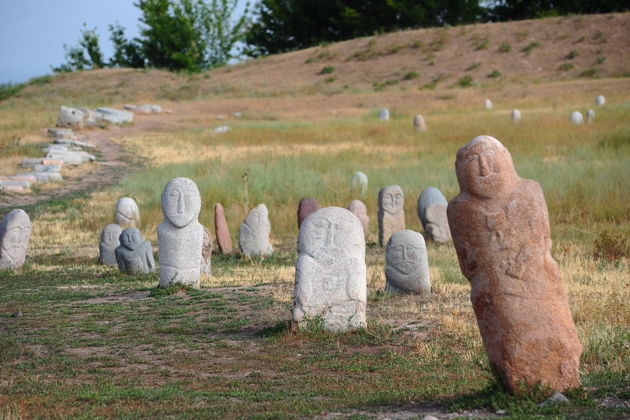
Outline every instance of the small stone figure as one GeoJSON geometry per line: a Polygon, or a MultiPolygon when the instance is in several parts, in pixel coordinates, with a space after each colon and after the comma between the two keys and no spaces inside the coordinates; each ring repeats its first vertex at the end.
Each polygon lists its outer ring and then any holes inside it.
{"type": "Polygon", "coordinates": [[[382,108],[379,112],[378,117],[381,121],[382,120],[386,121],[390,119],[390,113],[388,109],[386,108],[382,108]]]}
{"type": "Polygon", "coordinates": [[[358,218],[362,225],[365,237],[367,238],[367,235],[369,231],[369,217],[367,213],[367,209],[365,204],[359,200],[354,200],[348,205],[348,210],[354,214],[358,218]]]}
{"type": "Polygon", "coordinates": [[[364,197],[366,195],[368,188],[368,178],[366,174],[358,170],[353,176],[351,183],[352,190],[360,195],[360,197],[364,197]]]}
{"type": "Polygon", "coordinates": [[[444,196],[438,188],[430,186],[425,189],[419,196],[417,204],[417,210],[418,216],[425,231],[429,239],[439,242],[447,242],[451,240],[451,236],[446,211],[448,202],[444,196]]]}
{"type": "Polygon", "coordinates": [[[211,259],[213,244],[212,238],[209,231],[206,227],[203,227],[203,239],[201,252],[202,252],[200,264],[200,269],[201,273],[211,274],[211,259]]]}
{"type": "Polygon", "coordinates": [[[397,294],[419,294],[430,293],[431,287],[428,260],[426,246],[424,239],[420,233],[406,229],[393,233],[388,242],[386,252],[386,264],[385,271],[386,283],[385,290],[397,294]]]}
{"type": "Polygon", "coordinates": [[[298,229],[299,229],[304,219],[308,216],[315,211],[319,209],[319,205],[315,199],[311,197],[307,197],[300,200],[297,212],[298,229]]]}
{"type": "Polygon", "coordinates": [[[489,99],[485,99],[484,104],[485,109],[488,110],[492,110],[493,108],[493,104],[491,100],[489,99]]]}
{"type": "Polygon", "coordinates": [[[448,219],[461,270],[472,286],[471,299],[485,348],[490,361],[502,382],[513,393],[522,392],[521,384],[532,386],[538,383],[555,391],[579,386],[579,358],[582,350],[570,312],[563,282],[557,265],[551,255],[551,242],[548,212],[541,186],[533,180],[520,178],[516,172],[509,151],[495,138],[488,136],[478,136],[457,151],[456,172],[461,192],[448,204],[448,219]]]}
{"type": "Polygon", "coordinates": [[[513,109],[511,113],[511,117],[513,122],[519,122],[522,118],[522,116],[520,110],[516,109],[513,109]]]}
{"type": "Polygon", "coordinates": [[[232,253],[232,242],[231,237],[225,216],[223,207],[220,203],[216,203],[214,208],[215,212],[215,216],[214,220],[215,224],[215,233],[217,240],[218,245],[220,250],[222,254],[228,254],[232,253]]]}
{"type": "Polygon", "coordinates": [[[381,246],[386,245],[392,233],[405,229],[404,202],[404,194],[401,188],[397,185],[391,185],[382,188],[379,192],[378,199],[378,213],[379,235],[379,242],[381,246]]]}
{"type": "Polygon", "coordinates": [[[586,113],[587,121],[589,123],[593,123],[595,118],[595,111],[591,109],[588,109],[586,113]]]}
{"type": "Polygon", "coordinates": [[[167,287],[175,283],[179,283],[197,288],[200,284],[200,278],[201,262],[204,228],[198,221],[198,217],[201,207],[201,197],[196,184],[190,178],[178,177],[170,180],[164,188],[161,199],[161,203],[164,219],[157,228],[158,244],[158,252],[160,267],[160,287],[167,287]]]}
{"type": "Polygon", "coordinates": [[[604,96],[602,95],[598,95],[596,98],[596,104],[602,106],[600,105],[604,105],[606,102],[606,100],[604,96]]]}
{"type": "Polygon", "coordinates": [[[32,226],[28,215],[23,209],[14,209],[5,215],[0,224],[0,270],[12,270],[19,269],[24,264],[28,247],[29,240],[32,230],[32,226]]]}
{"type": "Polygon", "coordinates": [[[576,125],[580,125],[583,124],[583,115],[578,111],[574,111],[570,116],[570,122],[576,125]]]}
{"type": "Polygon", "coordinates": [[[294,297],[293,326],[298,328],[312,321],[321,321],[325,330],[340,331],[367,327],[366,310],[367,292],[364,236],[359,220],[348,210],[336,207],[328,207],[316,211],[303,222],[298,237],[298,257],[296,263],[296,274],[294,297]]]}
{"type": "Polygon", "coordinates": [[[259,255],[264,256],[272,254],[273,250],[270,240],[271,226],[268,217],[268,210],[264,203],[259,205],[252,209],[240,226],[239,231],[239,246],[244,255],[249,256],[259,255]]]}
{"type": "Polygon", "coordinates": [[[99,245],[99,261],[105,265],[117,265],[115,251],[118,246],[120,246],[120,237],[122,233],[122,228],[117,224],[108,224],[103,228],[99,245]]]}
{"type": "Polygon", "coordinates": [[[115,218],[116,223],[123,228],[130,227],[140,227],[140,218],[139,209],[137,204],[133,198],[127,197],[123,197],[118,200],[116,205],[116,209],[115,218]]]}
{"type": "Polygon", "coordinates": [[[427,126],[424,117],[419,114],[414,117],[413,122],[414,128],[418,130],[423,132],[427,131],[427,126]]]}
{"type": "Polygon", "coordinates": [[[121,245],[115,249],[115,257],[120,271],[128,274],[137,273],[147,273],[154,272],[156,268],[151,245],[149,241],[144,239],[139,229],[133,227],[129,227],[122,231],[120,238],[121,245]]]}

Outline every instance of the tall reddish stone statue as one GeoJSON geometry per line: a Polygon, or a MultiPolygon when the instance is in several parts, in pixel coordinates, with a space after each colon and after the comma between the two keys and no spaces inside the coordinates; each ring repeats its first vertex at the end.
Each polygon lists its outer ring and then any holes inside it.
{"type": "Polygon", "coordinates": [[[215,224],[215,232],[219,248],[222,254],[228,254],[232,253],[232,242],[231,237],[225,216],[223,207],[220,203],[216,203],[214,208],[215,212],[215,216],[214,220],[215,224]]]}
{"type": "Polygon", "coordinates": [[[506,388],[515,394],[523,390],[519,388],[521,382],[532,386],[538,382],[556,391],[579,386],[578,372],[580,355],[582,350],[570,312],[562,278],[556,263],[550,254],[551,244],[548,211],[542,190],[537,182],[518,177],[509,152],[495,137],[479,136],[472,140],[457,152],[456,171],[461,192],[448,205],[448,219],[461,270],[472,284],[471,299],[486,351],[490,361],[506,388]]]}
{"type": "Polygon", "coordinates": [[[310,197],[305,197],[300,200],[297,212],[298,229],[300,228],[303,221],[307,217],[312,213],[320,209],[318,202],[314,198],[310,197]]]}

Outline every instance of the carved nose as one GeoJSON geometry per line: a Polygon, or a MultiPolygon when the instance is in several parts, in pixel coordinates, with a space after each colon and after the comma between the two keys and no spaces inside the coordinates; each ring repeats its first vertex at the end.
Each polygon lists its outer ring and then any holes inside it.
{"type": "Polygon", "coordinates": [[[480,155],[479,160],[479,174],[484,177],[490,174],[491,172],[490,167],[485,157],[480,155]]]}
{"type": "Polygon", "coordinates": [[[183,213],[184,209],[184,203],[182,199],[181,194],[178,199],[178,205],[177,210],[178,208],[178,213],[183,213]]]}

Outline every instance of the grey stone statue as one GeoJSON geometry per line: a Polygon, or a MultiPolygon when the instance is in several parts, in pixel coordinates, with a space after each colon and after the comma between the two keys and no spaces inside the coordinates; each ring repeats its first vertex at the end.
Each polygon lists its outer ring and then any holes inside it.
{"type": "Polygon", "coordinates": [[[273,248],[270,242],[271,225],[269,221],[267,208],[264,204],[260,204],[251,210],[239,228],[239,246],[242,252],[247,256],[260,255],[262,256],[269,255],[273,252],[273,248]]]}
{"type": "Polygon", "coordinates": [[[410,230],[405,229],[392,234],[387,245],[385,274],[386,278],[386,285],[385,290],[393,293],[402,294],[420,294],[429,293],[431,289],[427,252],[424,239],[420,233],[410,230]]]}
{"type": "Polygon", "coordinates": [[[122,233],[122,228],[117,224],[108,224],[102,229],[99,245],[99,261],[105,265],[117,265],[117,262],[115,254],[115,250],[120,244],[120,237],[122,233]]]}
{"type": "Polygon", "coordinates": [[[25,262],[28,244],[32,230],[32,226],[28,215],[23,209],[14,209],[5,215],[0,224],[0,270],[11,270],[20,268],[25,262]]]}
{"type": "Polygon", "coordinates": [[[156,268],[153,256],[151,245],[149,241],[144,239],[139,229],[132,227],[124,229],[120,237],[120,243],[122,244],[115,249],[115,255],[120,271],[128,274],[137,273],[147,273],[154,272],[156,268]]]}

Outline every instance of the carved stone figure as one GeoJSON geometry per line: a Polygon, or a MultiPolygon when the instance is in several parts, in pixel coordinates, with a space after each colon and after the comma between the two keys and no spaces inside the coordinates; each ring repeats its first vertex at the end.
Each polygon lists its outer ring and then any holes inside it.
{"type": "Polygon", "coordinates": [[[489,99],[485,99],[484,104],[485,109],[490,110],[494,109],[493,108],[493,104],[491,100],[489,99]]]}
{"type": "Polygon", "coordinates": [[[427,126],[424,117],[419,114],[414,117],[413,122],[414,128],[420,131],[427,131],[427,126]]]}
{"type": "Polygon", "coordinates": [[[385,272],[386,282],[385,290],[393,293],[402,294],[419,294],[430,293],[431,289],[428,260],[426,246],[423,236],[419,233],[414,231],[405,229],[397,232],[394,232],[387,243],[385,272]]]}
{"type": "Polygon", "coordinates": [[[118,200],[116,205],[115,212],[115,220],[117,224],[123,228],[130,227],[140,227],[140,218],[139,209],[137,204],[133,198],[127,197],[123,197],[118,200]]]}
{"type": "Polygon", "coordinates": [[[29,241],[32,230],[32,226],[28,215],[23,209],[14,209],[5,215],[0,224],[0,270],[13,270],[22,267],[25,261],[29,241]]]}
{"type": "Polygon", "coordinates": [[[259,255],[264,256],[269,255],[274,251],[270,241],[271,226],[268,217],[268,211],[265,204],[260,204],[253,208],[240,226],[239,231],[239,246],[244,255],[249,256],[259,255]]]}
{"type": "Polygon", "coordinates": [[[160,287],[167,287],[175,283],[179,283],[199,288],[204,227],[198,222],[198,217],[201,207],[201,199],[199,191],[195,183],[190,178],[178,177],[170,180],[166,185],[162,194],[161,203],[164,219],[157,228],[158,244],[158,252],[160,267],[160,287]]]}
{"type": "Polygon", "coordinates": [[[593,123],[595,118],[595,111],[591,109],[588,109],[586,113],[587,121],[589,123],[593,123]]]}
{"type": "Polygon", "coordinates": [[[298,328],[312,321],[321,321],[324,328],[333,331],[341,331],[366,327],[366,308],[367,292],[364,236],[359,220],[348,210],[336,207],[327,207],[316,211],[303,222],[298,237],[298,257],[296,263],[296,276],[294,296],[293,326],[298,328]]]}
{"type": "Polygon", "coordinates": [[[309,215],[320,208],[319,205],[315,199],[311,197],[307,197],[300,200],[297,212],[298,228],[299,229],[304,219],[309,215]]]}
{"type": "Polygon", "coordinates": [[[378,117],[380,120],[384,120],[386,121],[390,119],[390,113],[388,109],[386,108],[382,108],[379,112],[378,117]]]}
{"type": "Polygon", "coordinates": [[[574,111],[570,116],[570,122],[576,125],[580,125],[583,124],[583,117],[582,113],[578,111],[574,111]]]}
{"type": "Polygon", "coordinates": [[[154,272],[156,268],[151,245],[149,241],[144,239],[139,229],[134,227],[130,227],[123,230],[120,236],[120,245],[115,250],[115,257],[120,271],[128,274],[137,273],[147,273],[154,272]]]}
{"type": "Polygon", "coordinates": [[[537,182],[518,177],[510,153],[496,138],[480,135],[472,140],[457,152],[456,171],[461,193],[448,204],[448,219],[461,271],[472,282],[471,300],[489,360],[503,383],[511,392],[519,393],[521,383],[532,385],[540,381],[541,385],[559,391],[579,385],[578,371],[581,348],[569,309],[564,286],[558,267],[551,255],[551,242],[548,212],[542,190],[537,182]]]}
{"type": "Polygon", "coordinates": [[[522,118],[522,116],[520,110],[516,109],[513,109],[511,113],[511,117],[513,122],[519,122],[522,118]]]}
{"type": "Polygon", "coordinates": [[[220,250],[222,254],[228,254],[232,253],[232,242],[231,237],[225,216],[223,207],[220,203],[216,203],[214,208],[215,214],[214,223],[215,221],[215,233],[217,240],[218,245],[220,250]]]}
{"type": "Polygon", "coordinates": [[[105,265],[117,265],[115,251],[118,246],[120,246],[120,237],[123,229],[117,224],[108,224],[102,229],[99,245],[99,261],[105,265]]]}
{"type": "Polygon", "coordinates": [[[417,206],[417,210],[418,216],[425,231],[430,239],[439,242],[446,242],[451,240],[451,238],[446,211],[448,202],[444,196],[438,188],[430,186],[423,190],[418,199],[417,206]]]}
{"type": "Polygon", "coordinates": [[[368,178],[366,174],[358,170],[353,176],[351,184],[353,192],[358,193],[362,198],[366,195],[368,188],[368,178]]]}
{"type": "Polygon", "coordinates": [[[348,210],[354,214],[358,218],[362,225],[365,237],[367,238],[367,235],[369,231],[369,217],[367,213],[367,209],[365,204],[359,200],[354,200],[348,205],[348,210]]]}
{"type": "Polygon", "coordinates": [[[602,95],[598,95],[596,98],[596,104],[599,105],[604,105],[606,102],[606,100],[604,96],[602,95]]]}
{"type": "Polygon", "coordinates": [[[203,239],[201,252],[200,269],[201,273],[211,274],[211,259],[213,244],[212,238],[209,231],[206,227],[203,227],[203,239]]]}
{"type": "Polygon", "coordinates": [[[404,206],[404,194],[401,188],[397,185],[391,185],[382,188],[379,192],[378,199],[378,213],[379,235],[379,242],[381,246],[386,245],[392,233],[405,229],[404,206]]]}

